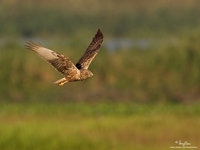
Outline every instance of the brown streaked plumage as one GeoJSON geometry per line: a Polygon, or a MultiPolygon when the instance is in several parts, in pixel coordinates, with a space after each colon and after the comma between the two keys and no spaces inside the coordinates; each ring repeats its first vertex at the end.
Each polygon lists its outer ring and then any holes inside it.
{"type": "Polygon", "coordinates": [[[101,29],[99,29],[96,34],[89,46],[82,57],[80,59],[77,64],[76,63],[77,68],[82,69],[88,69],[89,66],[92,61],[99,51],[102,43],[103,41],[103,35],[101,31],[99,30],[101,29]]]}
{"type": "Polygon", "coordinates": [[[61,79],[53,83],[60,85],[62,85],[68,82],[79,81],[84,80],[93,76],[92,72],[89,70],[88,69],[89,66],[92,61],[99,51],[102,43],[103,41],[103,35],[99,28],[95,36],[87,49],[84,54],[80,59],[76,65],[74,65],[72,61],[67,57],[66,57],[63,55],[51,50],[44,47],[40,45],[38,45],[32,42],[26,42],[26,48],[31,50],[35,52],[52,65],[58,71],[64,75],[64,78],[61,79]]]}

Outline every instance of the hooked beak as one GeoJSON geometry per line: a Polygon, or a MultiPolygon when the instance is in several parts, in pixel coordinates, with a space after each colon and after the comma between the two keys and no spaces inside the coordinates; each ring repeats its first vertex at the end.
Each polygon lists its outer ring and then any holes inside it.
{"type": "Polygon", "coordinates": [[[94,76],[92,72],[91,75],[92,78],[94,76]]]}

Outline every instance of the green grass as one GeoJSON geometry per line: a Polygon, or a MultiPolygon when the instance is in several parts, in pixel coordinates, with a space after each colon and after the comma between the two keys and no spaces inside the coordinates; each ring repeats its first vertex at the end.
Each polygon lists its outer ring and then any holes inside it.
{"type": "Polygon", "coordinates": [[[0,149],[5,150],[13,150],[17,149],[24,150],[54,150],[58,149],[81,150],[99,150],[106,149],[110,150],[137,149],[142,150],[146,149],[150,150],[161,149],[169,149],[169,146],[175,145],[174,140],[186,140],[192,144],[192,145],[199,146],[200,132],[199,128],[200,124],[200,104],[186,105],[158,104],[154,105],[150,105],[127,103],[71,103],[61,104],[57,103],[45,104],[40,104],[28,103],[24,104],[3,103],[0,107],[0,149]]]}
{"type": "MultiPolygon", "coordinates": [[[[178,45],[167,45],[167,43],[159,46],[155,49],[151,49],[144,51],[138,48],[132,48],[125,50],[121,50],[110,53],[107,48],[103,46],[99,54],[91,64],[89,69],[96,75],[87,81],[70,83],[60,87],[54,86],[52,83],[62,77],[48,64],[32,52],[25,50],[25,48],[17,42],[8,41],[8,43],[1,47],[0,64],[1,71],[0,76],[0,101],[6,100],[15,101],[25,101],[29,100],[38,101],[42,101],[46,100],[51,101],[59,100],[64,101],[74,100],[81,101],[96,101],[104,99],[116,101],[138,101],[147,102],[158,101],[167,102],[170,100],[174,102],[187,102],[198,101],[200,97],[199,93],[200,89],[200,50],[200,35],[185,37],[175,44],[178,45]]],[[[83,51],[82,48],[63,46],[59,46],[60,44],[56,42],[51,46],[47,44],[46,46],[57,50],[61,53],[71,58],[73,62],[77,61],[83,51]]],[[[77,43],[73,37],[71,43],[77,43]]],[[[80,43],[80,47],[88,47],[81,45],[80,43]]]]}
{"type": "Polygon", "coordinates": [[[181,2],[178,0],[173,0],[173,8],[170,1],[150,0],[145,0],[145,2],[128,0],[115,2],[115,0],[105,1],[99,0],[91,2],[90,0],[81,1],[59,0],[59,4],[54,1],[49,1],[48,4],[43,1],[39,1],[29,0],[31,1],[22,0],[20,7],[18,4],[18,0],[12,0],[12,2],[3,0],[0,6],[0,18],[1,22],[0,35],[7,36],[24,36],[26,37],[47,36],[51,37],[56,35],[68,37],[76,35],[84,35],[82,31],[88,33],[92,30],[95,30],[100,27],[105,31],[105,35],[118,36],[146,37],[155,36],[159,38],[168,35],[176,36],[178,34],[195,32],[199,32],[199,14],[200,12],[198,0],[182,0],[181,2]],[[93,7],[87,7],[91,5],[93,7]]]}

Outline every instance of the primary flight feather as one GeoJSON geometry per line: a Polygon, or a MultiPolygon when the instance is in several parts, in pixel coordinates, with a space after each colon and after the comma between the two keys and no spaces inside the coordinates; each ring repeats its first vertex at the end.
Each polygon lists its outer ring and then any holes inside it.
{"type": "Polygon", "coordinates": [[[53,83],[60,85],[60,86],[68,82],[79,81],[84,80],[93,76],[93,74],[88,68],[90,64],[94,58],[98,53],[100,49],[101,45],[103,41],[103,35],[99,28],[98,30],[92,41],[87,49],[83,55],[76,64],[75,66],[72,61],[67,57],[54,51],[32,42],[27,42],[25,46],[26,46],[26,48],[31,50],[35,52],[39,55],[45,60],[51,64],[55,69],[64,75],[64,78],[61,79],[53,83]]]}

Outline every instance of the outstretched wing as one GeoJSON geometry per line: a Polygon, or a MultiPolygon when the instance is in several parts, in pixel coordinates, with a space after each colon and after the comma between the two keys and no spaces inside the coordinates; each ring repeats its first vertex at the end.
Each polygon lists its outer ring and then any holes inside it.
{"type": "Polygon", "coordinates": [[[87,49],[84,54],[80,59],[76,65],[76,66],[79,70],[82,69],[88,69],[89,66],[92,61],[99,51],[102,43],[103,41],[103,35],[101,31],[100,30],[99,28],[95,36],[87,49]]]}
{"type": "Polygon", "coordinates": [[[35,52],[39,55],[45,60],[48,62],[60,72],[65,75],[72,76],[77,73],[79,73],[79,71],[69,58],[64,56],[64,55],[58,53],[44,47],[36,44],[32,42],[26,42],[26,48],[31,50],[35,52]]]}

